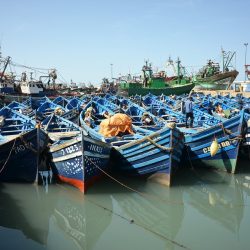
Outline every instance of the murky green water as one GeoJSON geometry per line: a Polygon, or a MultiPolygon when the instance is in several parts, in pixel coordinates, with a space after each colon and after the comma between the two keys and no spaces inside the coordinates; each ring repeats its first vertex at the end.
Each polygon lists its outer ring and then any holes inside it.
{"type": "Polygon", "coordinates": [[[66,185],[51,184],[47,187],[25,184],[0,184],[0,249],[58,249],[62,250],[87,249],[113,250],[144,249],[229,249],[250,249],[250,165],[248,161],[238,175],[232,175],[225,173],[209,171],[198,171],[186,170],[176,176],[174,186],[170,188],[165,187],[155,183],[126,178],[119,178],[122,182],[141,193],[133,192],[110,180],[104,180],[89,189],[88,195],[84,196],[74,188],[66,185]]]}

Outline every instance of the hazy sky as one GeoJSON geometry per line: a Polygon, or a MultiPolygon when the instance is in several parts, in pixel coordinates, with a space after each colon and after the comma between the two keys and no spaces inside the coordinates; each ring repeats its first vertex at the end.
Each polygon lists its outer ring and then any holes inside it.
{"type": "MultiPolygon", "coordinates": [[[[164,67],[169,56],[176,60],[178,56],[190,72],[196,71],[211,58],[219,62],[221,61],[221,49],[236,51],[236,67],[240,74],[237,79],[244,80],[243,68],[245,57],[245,48],[244,43],[248,42],[250,46],[250,0],[131,0],[81,0],[7,0],[0,0],[1,7],[0,22],[0,42],[3,56],[9,55],[14,62],[34,67],[55,68],[59,71],[59,78],[68,81],[100,83],[103,77],[110,77],[112,63],[113,77],[118,76],[118,74],[139,73],[146,58],[152,62],[154,68],[160,68],[164,67]]],[[[250,64],[250,47],[246,61],[250,64]]]]}

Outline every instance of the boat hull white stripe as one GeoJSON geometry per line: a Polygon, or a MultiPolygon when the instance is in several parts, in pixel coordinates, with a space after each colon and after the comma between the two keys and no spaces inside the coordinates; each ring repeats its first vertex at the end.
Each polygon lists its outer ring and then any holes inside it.
{"type": "MultiPolygon", "coordinates": [[[[82,155],[82,152],[80,151],[78,151],[76,152],[62,156],[61,157],[53,158],[52,162],[59,162],[74,158],[78,157],[82,155]]],[[[106,155],[94,153],[85,151],[84,154],[85,156],[90,157],[97,158],[108,159],[109,157],[109,155],[106,155]]]]}

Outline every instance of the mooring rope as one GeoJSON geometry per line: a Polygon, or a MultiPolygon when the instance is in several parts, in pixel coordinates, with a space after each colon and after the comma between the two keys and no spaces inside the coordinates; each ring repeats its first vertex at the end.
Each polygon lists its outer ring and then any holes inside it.
{"type": "Polygon", "coordinates": [[[140,195],[146,198],[146,197],[149,198],[160,201],[166,203],[167,201],[167,203],[183,205],[183,202],[170,202],[166,200],[160,198],[156,196],[141,192],[133,188],[132,188],[125,184],[120,181],[114,177],[112,176],[104,170],[97,165],[96,163],[91,160],[91,158],[85,155],[84,157],[88,159],[95,167],[108,177],[114,181],[127,189],[140,195]]]}
{"type": "Polygon", "coordinates": [[[94,201],[87,198],[88,201],[97,206],[119,217],[124,220],[125,220],[131,224],[134,224],[142,228],[147,231],[156,235],[162,238],[167,241],[171,242],[173,244],[185,249],[189,249],[189,248],[173,240],[166,237],[166,236],[159,233],[137,222],[133,219],[129,219],[122,215],[116,212],[112,209],[106,207],[102,205],[95,202],[94,201]]]}
{"type": "Polygon", "coordinates": [[[7,158],[0,171],[0,175],[1,173],[4,169],[9,160],[10,157],[15,145],[16,141],[17,138],[15,138],[14,142],[11,149],[9,154],[7,158]]]}
{"type": "MultiPolygon", "coordinates": [[[[157,235],[157,236],[162,238],[167,241],[171,242],[173,244],[185,249],[191,249],[173,240],[166,237],[166,236],[154,231],[151,229],[139,223],[138,223],[133,219],[132,218],[130,219],[117,212],[116,212],[112,209],[105,206],[94,201],[90,199],[86,196],[84,196],[84,200],[85,200],[102,209],[109,212],[126,221],[131,224],[134,224],[153,234],[157,235]]],[[[65,187],[59,184],[55,184],[57,185],[61,188],[66,189],[65,187]]]]}

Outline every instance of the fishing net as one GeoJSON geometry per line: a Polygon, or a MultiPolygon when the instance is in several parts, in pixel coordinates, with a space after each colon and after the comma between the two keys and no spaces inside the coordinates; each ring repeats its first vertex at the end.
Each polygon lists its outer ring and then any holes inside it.
{"type": "Polygon", "coordinates": [[[115,114],[111,117],[102,121],[100,124],[100,126],[99,133],[106,137],[110,137],[117,136],[125,134],[133,134],[132,125],[132,120],[129,116],[125,114],[124,114],[119,113],[115,114]]]}

